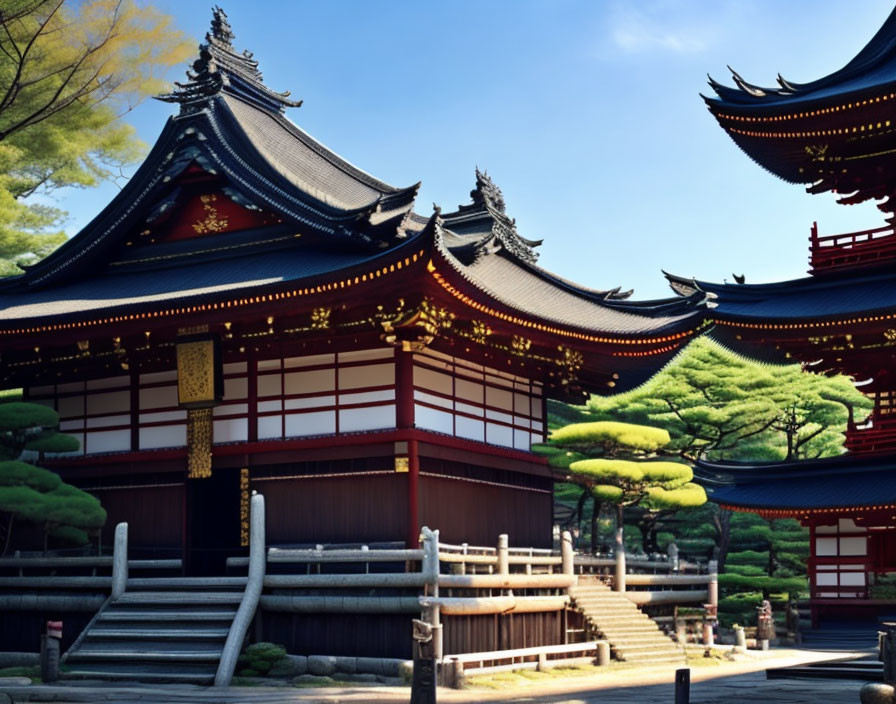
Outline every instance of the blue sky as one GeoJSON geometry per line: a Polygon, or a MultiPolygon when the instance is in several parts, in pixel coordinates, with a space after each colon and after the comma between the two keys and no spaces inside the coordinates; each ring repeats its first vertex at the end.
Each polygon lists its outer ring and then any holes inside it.
{"type": "MultiPolygon", "coordinates": [[[[823,235],[883,225],[882,214],[872,205],[840,207],[830,195],[809,196],[802,188],[778,181],[747,158],[718,127],[697,93],[709,91],[706,74],[730,84],[726,63],[752,83],[771,84],[779,71],[792,82],[807,82],[841,67],[869,40],[893,7],[884,0],[852,2],[745,0],[442,0],[438,2],[223,0],[240,48],[252,49],[270,88],[290,91],[305,104],[286,113],[291,119],[342,156],[387,182],[401,186],[423,181],[417,210],[428,215],[433,201],[447,210],[467,201],[477,165],[488,172],[503,190],[509,211],[525,237],[544,240],[539,264],[563,276],[594,288],[634,287],[636,299],[671,296],[660,270],[719,281],[744,272],[751,283],[799,277],[806,271],[809,227],[817,219],[823,235]]],[[[98,189],[63,192],[58,203],[72,214],[68,229],[75,233],[113,197],[114,185],[98,189]]],[[[206,2],[159,0],[154,4],[173,15],[182,29],[199,40],[208,28],[211,12],[206,2]]],[[[149,100],[127,116],[145,142],[152,143],[175,106],[149,100]]],[[[182,80],[180,69],[170,79],[182,80]]]]}

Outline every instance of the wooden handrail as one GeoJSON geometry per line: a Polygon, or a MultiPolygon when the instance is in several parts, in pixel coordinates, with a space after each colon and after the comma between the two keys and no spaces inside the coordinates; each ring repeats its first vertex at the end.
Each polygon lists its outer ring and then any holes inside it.
{"type": "Polygon", "coordinates": [[[810,273],[814,274],[878,262],[883,259],[896,258],[896,230],[890,225],[856,232],[822,236],[818,235],[817,223],[813,223],[810,234],[810,273]]]}
{"type": "Polygon", "coordinates": [[[812,238],[813,249],[823,248],[838,247],[850,244],[858,244],[876,241],[894,234],[894,228],[890,225],[882,227],[849,233],[845,233],[818,237],[817,232],[812,238]],[[881,235],[881,237],[875,237],[875,235],[881,235]]]}

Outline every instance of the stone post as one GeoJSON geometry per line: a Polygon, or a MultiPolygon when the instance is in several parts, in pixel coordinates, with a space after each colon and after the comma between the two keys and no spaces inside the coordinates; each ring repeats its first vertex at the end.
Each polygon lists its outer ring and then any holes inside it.
{"type": "Polygon", "coordinates": [[[624,509],[621,504],[617,506],[617,518],[615,534],[615,543],[614,547],[615,555],[615,568],[614,591],[621,592],[626,592],[626,561],[624,541],[624,509]]]}
{"type": "Polygon", "coordinates": [[[607,666],[610,662],[610,644],[606,641],[597,641],[597,666],[607,666]]]}
{"type": "Polygon", "coordinates": [[[564,575],[574,576],[574,554],[572,540],[572,536],[570,531],[563,531],[561,538],[561,548],[562,570],[564,575]]]}
{"type": "Polygon", "coordinates": [[[714,609],[717,614],[718,606],[718,561],[714,560],[710,560],[708,564],[708,568],[710,580],[708,584],[708,602],[714,609]]]}
{"type": "Polygon", "coordinates": [[[114,536],[111,599],[116,600],[122,596],[125,592],[128,575],[128,525],[125,521],[116,525],[114,536]]]}
{"type": "Polygon", "coordinates": [[[504,575],[509,574],[509,539],[507,534],[500,534],[498,537],[497,552],[497,572],[504,575]]]}
{"type": "Polygon", "coordinates": [[[667,555],[670,565],[672,573],[677,573],[680,569],[679,550],[677,546],[673,541],[667,547],[667,555]]]}

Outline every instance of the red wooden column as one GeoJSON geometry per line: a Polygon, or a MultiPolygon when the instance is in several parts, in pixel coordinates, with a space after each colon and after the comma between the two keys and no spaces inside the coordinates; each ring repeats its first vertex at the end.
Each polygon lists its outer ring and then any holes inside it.
{"type": "Polygon", "coordinates": [[[411,548],[419,547],[420,520],[419,515],[420,494],[419,483],[419,457],[417,440],[408,440],[408,520],[406,544],[411,548]]]}
{"type": "Polygon", "coordinates": [[[810,615],[812,628],[818,627],[818,608],[815,602],[816,598],[816,578],[817,570],[816,547],[816,519],[813,517],[808,520],[810,549],[807,567],[807,576],[809,581],[810,599],[810,615]]]}
{"type": "MultiPolygon", "coordinates": [[[[413,429],[415,422],[413,378],[413,353],[397,347],[396,352],[396,422],[398,429],[413,429]]],[[[408,439],[407,444],[408,503],[406,533],[406,544],[411,548],[418,548],[420,527],[419,520],[420,492],[419,483],[419,460],[418,441],[408,439]]],[[[396,452],[396,457],[401,453],[396,452]]]]}

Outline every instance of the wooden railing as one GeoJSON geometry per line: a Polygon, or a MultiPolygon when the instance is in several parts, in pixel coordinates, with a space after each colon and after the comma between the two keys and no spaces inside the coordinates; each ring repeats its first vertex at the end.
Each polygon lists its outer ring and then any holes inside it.
{"type": "Polygon", "coordinates": [[[554,667],[568,667],[578,665],[592,665],[607,666],[610,660],[610,644],[605,641],[588,641],[578,643],[452,655],[445,656],[443,666],[446,671],[445,683],[456,688],[463,687],[466,674],[486,674],[518,670],[537,670],[542,671],[554,667]]]}
{"type": "Polygon", "coordinates": [[[831,272],[877,264],[883,261],[896,258],[896,234],[892,226],[883,227],[850,233],[819,237],[817,223],[813,223],[810,236],[810,275],[821,275],[831,272]]]}
{"type": "Polygon", "coordinates": [[[873,417],[867,422],[861,426],[851,425],[846,431],[844,445],[849,452],[857,454],[871,454],[891,452],[896,449],[896,418],[873,417]]]}

